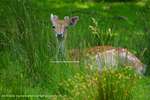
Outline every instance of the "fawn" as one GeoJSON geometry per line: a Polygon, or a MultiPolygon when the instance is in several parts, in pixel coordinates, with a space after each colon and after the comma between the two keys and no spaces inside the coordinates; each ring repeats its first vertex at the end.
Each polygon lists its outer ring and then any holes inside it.
{"type": "MultiPolygon", "coordinates": [[[[130,66],[132,68],[137,72],[141,74],[144,73],[145,69],[144,64],[133,54],[126,49],[124,48],[115,48],[111,46],[95,46],[95,47],[84,49],[86,50],[81,51],[78,49],[74,49],[68,52],[69,56],[71,56],[70,58],[74,60],[79,60],[81,56],[82,58],[83,56],[83,60],[85,63],[85,65],[91,66],[98,66],[98,69],[101,70],[103,66],[114,67],[116,67],[118,64],[126,66],[130,66]]],[[[59,57],[65,58],[66,54],[65,45],[65,41],[67,38],[67,28],[68,26],[72,26],[76,25],[80,17],[76,16],[70,18],[67,16],[64,17],[64,20],[60,20],[58,17],[58,16],[51,14],[51,17],[50,17],[53,27],[52,25],[53,30],[55,33],[57,41],[57,58],[61,58],[59,57]]]]}

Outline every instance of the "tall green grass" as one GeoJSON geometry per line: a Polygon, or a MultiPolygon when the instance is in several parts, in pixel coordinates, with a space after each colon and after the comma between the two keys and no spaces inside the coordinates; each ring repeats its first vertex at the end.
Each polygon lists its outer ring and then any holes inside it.
{"type": "Polygon", "coordinates": [[[133,71],[133,70],[127,67],[128,68],[124,68],[116,69],[118,70],[104,68],[102,71],[103,72],[91,71],[90,69],[90,73],[86,72],[87,73],[78,73],[72,77],[68,79],[61,82],[60,85],[60,95],[65,96],[74,100],[81,100],[85,99],[92,100],[90,99],[103,100],[148,100],[149,98],[148,93],[149,95],[149,86],[145,84],[149,84],[150,80],[149,82],[145,77],[141,76],[133,71]]]}
{"type": "MultiPolygon", "coordinates": [[[[57,14],[61,19],[66,15],[72,16],[77,15],[80,17],[79,23],[74,27],[70,27],[68,30],[67,47],[68,50],[74,48],[83,48],[90,47],[98,45],[112,45],[116,47],[123,47],[127,48],[141,59],[145,64],[149,65],[149,28],[149,5],[143,5],[132,3],[85,3],[77,2],[73,4],[69,3],[63,1],[59,2],[57,0],[53,1],[49,1],[23,0],[25,1],[17,0],[1,0],[0,7],[1,7],[0,14],[1,21],[0,22],[0,80],[0,95],[9,94],[16,94],[37,95],[41,94],[48,95],[67,95],[67,97],[72,98],[79,99],[86,98],[84,93],[89,94],[90,98],[96,98],[97,94],[100,95],[101,99],[104,92],[109,95],[109,91],[103,90],[103,92],[102,94],[99,94],[102,90],[95,91],[99,87],[99,83],[95,82],[96,75],[91,74],[87,75],[87,73],[93,73],[86,70],[85,66],[81,65],[67,64],[58,64],[50,63],[50,60],[52,60],[56,53],[56,41],[55,36],[51,30],[51,24],[49,19],[50,13],[57,14]],[[82,93],[73,98],[75,92],[79,92],[74,86],[81,87],[88,86],[88,82],[94,80],[93,84],[90,85],[93,87],[83,89],[83,95],[82,93]],[[98,30],[95,35],[90,27],[96,28],[98,30]],[[81,79],[76,78],[78,75],[82,77],[81,79]],[[68,81],[70,78],[73,83],[69,83],[68,81]],[[92,20],[92,17],[95,21],[95,24],[92,20]],[[68,82],[69,86],[67,86],[66,82],[68,82]],[[94,90],[96,93],[93,93],[94,90]],[[73,90],[74,92],[70,92],[73,90]]],[[[147,84],[144,84],[150,79],[140,83],[147,88],[147,84]]],[[[138,86],[137,91],[143,91],[142,86],[138,86]]],[[[125,87],[123,89],[119,88],[115,88],[119,91],[123,91],[125,87]]],[[[123,86],[123,84],[127,85],[125,82],[119,81],[123,86]]],[[[114,80],[109,83],[115,83],[118,80],[114,80]]],[[[131,93],[132,95],[136,94],[138,99],[138,93],[131,93]]],[[[123,94],[119,94],[119,98],[123,96],[123,94]]],[[[30,100],[38,98],[26,98],[30,100]]],[[[103,85],[104,84],[108,83],[104,81],[103,85]]],[[[111,76],[104,76],[109,78],[111,76]]],[[[142,99],[145,95],[143,93],[142,99]]],[[[130,80],[125,81],[128,83],[130,80]]],[[[120,92],[117,92],[114,96],[120,92]]],[[[146,78],[141,78],[144,80],[146,78]]],[[[110,93],[112,92],[110,89],[110,93]]],[[[148,90],[145,92],[149,92],[148,90]]]]}

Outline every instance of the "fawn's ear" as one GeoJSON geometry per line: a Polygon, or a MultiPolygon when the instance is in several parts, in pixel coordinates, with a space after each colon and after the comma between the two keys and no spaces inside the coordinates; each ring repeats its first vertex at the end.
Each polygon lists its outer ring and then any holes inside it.
{"type": "Polygon", "coordinates": [[[57,19],[58,21],[58,16],[51,14],[51,19],[50,17],[52,24],[54,24],[55,26],[57,19]]]}
{"type": "Polygon", "coordinates": [[[71,17],[70,20],[69,24],[72,25],[76,25],[77,21],[78,23],[79,17],[77,16],[73,16],[75,17],[71,17]]]}

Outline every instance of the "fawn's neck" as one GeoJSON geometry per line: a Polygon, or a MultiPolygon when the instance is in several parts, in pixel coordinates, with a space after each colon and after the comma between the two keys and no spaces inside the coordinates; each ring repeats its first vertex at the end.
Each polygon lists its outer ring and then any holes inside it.
{"type": "Polygon", "coordinates": [[[59,60],[64,60],[65,58],[65,51],[66,53],[65,46],[65,40],[57,40],[57,50],[56,59],[59,60]]]}

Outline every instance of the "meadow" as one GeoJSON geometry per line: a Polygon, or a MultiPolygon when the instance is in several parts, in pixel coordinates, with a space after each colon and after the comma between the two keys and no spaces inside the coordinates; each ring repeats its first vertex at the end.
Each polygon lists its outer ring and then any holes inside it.
{"type": "Polygon", "coordinates": [[[0,3],[0,70],[0,100],[12,100],[16,99],[27,100],[50,100],[48,99],[57,100],[67,99],[80,100],[94,100],[92,99],[101,100],[150,100],[150,94],[150,56],[150,0],[144,0],[136,2],[103,2],[106,0],[99,2],[86,2],[86,0],[1,0],[0,3]],[[64,16],[79,16],[79,21],[75,27],[68,27],[67,50],[75,48],[82,49],[99,45],[111,45],[115,47],[121,47],[126,48],[134,54],[147,66],[146,73],[142,76],[137,74],[129,68],[114,70],[108,70],[104,69],[100,76],[96,70],[89,70],[82,64],[77,65],[75,64],[58,64],[49,62],[54,58],[56,51],[56,40],[55,35],[52,30],[52,25],[50,21],[50,14],[52,13],[58,15],[62,20],[64,16]],[[4,97],[7,95],[12,95],[15,97],[4,97]],[[16,97],[21,95],[26,97],[16,97]],[[31,95],[31,97],[27,97],[27,96],[31,95]]]}

